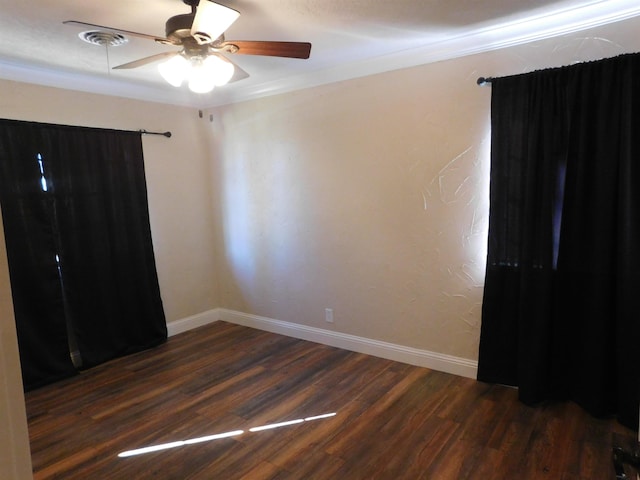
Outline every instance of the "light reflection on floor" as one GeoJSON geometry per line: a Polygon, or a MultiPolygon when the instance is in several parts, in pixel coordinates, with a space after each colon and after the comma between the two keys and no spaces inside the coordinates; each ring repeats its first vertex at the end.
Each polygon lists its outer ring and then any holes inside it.
{"type": "MultiPolygon", "coordinates": [[[[125,451],[118,454],[118,457],[124,458],[154,452],[164,450],[205,442],[237,436],[244,434],[244,430],[235,430],[233,431],[184,440],[155,445],[132,450],[125,451]]],[[[335,411],[334,413],[329,413],[297,419],[250,428],[249,431],[253,433],[268,430],[274,429],[297,424],[330,418],[336,415],[335,411]]]]}

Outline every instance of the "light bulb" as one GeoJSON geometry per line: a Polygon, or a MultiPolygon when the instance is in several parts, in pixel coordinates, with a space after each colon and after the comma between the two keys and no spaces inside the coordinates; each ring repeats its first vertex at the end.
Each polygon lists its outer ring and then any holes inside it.
{"type": "Polygon", "coordinates": [[[177,87],[181,86],[190,69],[190,65],[187,59],[182,56],[179,54],[158,65],[158,69],[163,78],[171,85],[177,87]]]}

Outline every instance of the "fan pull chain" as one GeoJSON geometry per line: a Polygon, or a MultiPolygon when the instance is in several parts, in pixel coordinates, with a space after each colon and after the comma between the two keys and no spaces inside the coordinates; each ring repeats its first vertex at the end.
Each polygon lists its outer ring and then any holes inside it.
{"type": "Polygon", "coordinates": [[[110,63],[109,50],[109,42],[105,42],[105,46],[107,65],[107,73],[110,77],[111,71],[110,63]]]}

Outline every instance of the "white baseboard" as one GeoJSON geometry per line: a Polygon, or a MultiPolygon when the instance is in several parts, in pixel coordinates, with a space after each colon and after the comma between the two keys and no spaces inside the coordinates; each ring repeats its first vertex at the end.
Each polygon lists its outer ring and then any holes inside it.
{"type": "Polygon", "coordinates": [[[285,335],[326,345],[375,356],[465,377],[475,379],[477,374],[477,361],[462,358],[361,337],[273,319],[225,309],[217,309],[218,319],[227,322],[285,335]]]}
{"type": "Polygon", "coordinates": [[[195,315],[167,323],[168,336],[170,337],[205,325],[220,320],[220,314],[219,309],[213,309],[195,315]]]}
{"type": "Polygon", "coordinates": [[[211,310],[175,321],[167,324],[168,336],[173,336],[220,320],[313,342],[388,359],[456,375],[475,379],[477,374],[477,361],[405,346],[293,323],[221,308],[211,310]]]}

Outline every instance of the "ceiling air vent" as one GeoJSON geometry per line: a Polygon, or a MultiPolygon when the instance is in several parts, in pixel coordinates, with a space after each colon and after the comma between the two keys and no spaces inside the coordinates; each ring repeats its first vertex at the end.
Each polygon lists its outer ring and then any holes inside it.
{"type": "Polygon", "coordinates": [[[100,46],[119,46],[128,42],[128,39],[123,35],[117,33],[93,30],[95,31],[86,31],[79,34],[80,39],[88,43],[100,46]]]}

